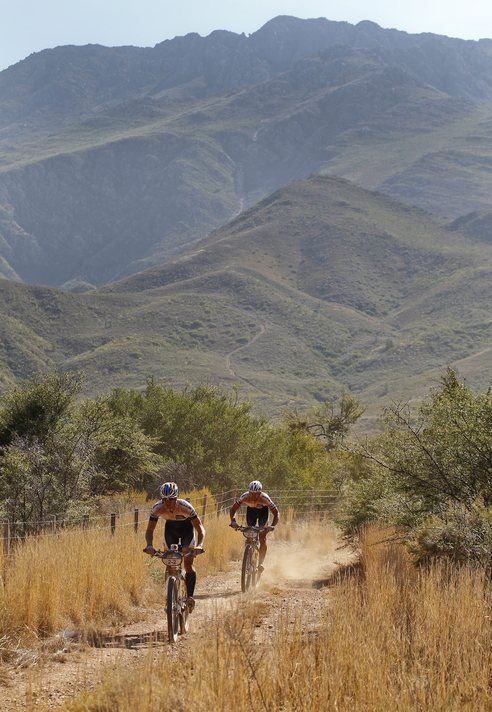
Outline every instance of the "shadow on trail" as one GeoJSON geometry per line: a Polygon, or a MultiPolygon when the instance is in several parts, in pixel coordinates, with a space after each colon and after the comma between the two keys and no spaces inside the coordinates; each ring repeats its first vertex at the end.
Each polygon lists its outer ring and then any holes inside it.
{"type": "Polygon", "coordinates": [[[94,634],[87,637],[87,644],[96,648],[116,648],[137,649],[154,647],[162,643],[168,643],[168,635],[167,630],[135,634],[112,635],[108,634],[94,634]]]}
{"type": "MultiPolygon", "coordinates": [[[[157,630],[141,633],[115,634],[95,632],[87,635],[84,641],[87,645],[96,648],[122,648],[135,650],[145,648],[151,648],[168,642],[168,634],[167,629],[161,630],[157,630]]],[[[231,592],[219,592],[199,594],[195,596],[195,600],[205,600],[212,601],[215,599],[226,599],[235,597],[241,595],[241,591],[235,591],[231,592]]]]}
{"type": "Polygon", "coordinates": [[[203,594],[197,594],[193,597],[197,600],[203,600],[224,599],[234,597],[240,595],[241,591],[237,590],[232,592],[211,593],[203,594]]]}

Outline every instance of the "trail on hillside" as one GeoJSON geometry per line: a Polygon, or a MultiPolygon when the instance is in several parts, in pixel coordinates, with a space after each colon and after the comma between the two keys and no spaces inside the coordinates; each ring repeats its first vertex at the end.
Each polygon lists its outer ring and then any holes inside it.
{"type": "MultiPolygon", "coordinates": [[[[104,670],[109,671],[123,665],[130,667],[144,656],[169,655],[171,659],[176,659],[191,646],[194,638],[207,635],[211,621],[220,609],[234,610],[244,599],[240,591],[240,561],[232,563],[228,573],[198,579],[195,611],[190,619],[190,631],[173,645],[168,644],[163,595],[163,605],[143,611],[140,622],[122,627],[115,635],[114,631],[95,637],[91,644],[61,638],[52,642],[53,652],[46,652],[43,660],[26,669],[12,670],[7,684],[0,689],[0,709],[4,712],[18,712],[22,710],[59,708],[68,700],[98,685],[104,670]]],[[[260,635],[270,635],[280,610],[287,605],[293,624],[296,615],[309,613],[308,625],[317,626],[319,610],[325,605],[330,590],[322,584],[338,565],[346,562],[351,555],[345,550],[336,550],[336,540],[321,544],[315,538],[305,544],[270,541],[265,571],[257,589],[251,594],[259,599],[265,612],[260,635]]]]}
{"type": "Polygon", "coordinates": [[[260,326],[260,331],[245,343],[226,354],[225,361],[226,369],[233,378],[240,380],[259,392],[265,395],[270,395],[269,393],[258,386],[250,380],[237,374],[231,365],[231,358],[239,352],[252,346],[262,335],[266,333],[266,328],[262,323],[260,326]]]}
{"type": "Polygon", "coordinates": [[[232,368],[231,365],[231,357],[244,349],[248,348],[258,340],[266,331],[266,327],[262,324],[260,326],[260,331],[256,334],[249,340],[245,343],[234,349],[227,354],[226,355],[226,368],[232,377],[240,378],[232,368]]]}

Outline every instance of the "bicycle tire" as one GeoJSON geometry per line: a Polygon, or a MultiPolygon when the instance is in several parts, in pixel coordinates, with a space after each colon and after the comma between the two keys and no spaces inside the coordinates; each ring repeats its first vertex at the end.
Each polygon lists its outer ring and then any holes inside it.
{"type": "Polygon", "coordinates": [[[256,587],[259,581],[259,553],[258,548],[254,547],[251,554],[251,562],[250,566],[251,574],[251,587],[254,588],[256,587]]]}
{"type": "Polygon", "coordinates": [[[181,635],[185,634],[189,628],[189,613],[187,603],[187,598],[188,598],[185,578],[181,577],[180,582],[180,591],[178,599],[179,607],[179,631],[181,635]]]}
{"type": "Polygon", "coordinates": [[[166,609],[168,629],[168,638],[170,643],[176,642],[178,636],[179,622],[178,591],[177,580],[175,576],[169,576],[167,583],[166,602],[166,609]]]}
{"type": "Polygon", "coordinates": [[[244,594],[249,588],[251,584],[252,562],[252,557],[253,547],[247,542],[244,549],[241,576],[241,589],[244,594]]]}

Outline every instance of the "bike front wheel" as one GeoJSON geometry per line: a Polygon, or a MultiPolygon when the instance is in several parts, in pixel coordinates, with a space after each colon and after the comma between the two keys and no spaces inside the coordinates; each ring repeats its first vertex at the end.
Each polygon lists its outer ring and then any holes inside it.
{"type": "Polygon", "coordinates": [[[242,565],[241,582],[241,589],[244,594],[252,585],[253,588],[256,584],[256,570],[255,561],[256,549],[250,544],[246,544],[245,546],[242,565]]]}
{"type": "Polygon", "coordinates": [[[180,581],[179,604],[179,622],[180,634],[183,634],[187,632],[189,627],[189,622],[188,617],[189,615],[187,599],[188,599],[186,583],[185,579],[181,577],[180,581]]]}
{"type": "Polygon", "coordinates": [[[178,586],[177,579],[173,576],[169,576],[167,581],[166,604],[166,608],[168,628],[168,638],[170,643],[176,642],[178,636],[179,620],[178,586]]]}
{"type": "Polygon", "coordinates": [[[254,588],[256,587],[259,581],[259,553],[258,549],[254,546],[251,553],[251,587],[254,588]]]}

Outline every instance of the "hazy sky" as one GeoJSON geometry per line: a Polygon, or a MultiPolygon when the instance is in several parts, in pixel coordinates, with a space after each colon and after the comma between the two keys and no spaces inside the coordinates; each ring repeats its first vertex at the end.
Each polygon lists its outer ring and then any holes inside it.
{"type": "Polygon", "coordinates": [[[485,0],[374,0],[0,0],[0,69],[18,61],[32,52],[59,45],[97,43],[111,46],[125,45],[151,46],[167,38],[192,32],[206,35],[214,29],[227,29],[237,32],[252,33],[272,17],[282,14],[294,15],[300,17],[326,17],[333,20],[344,20],[355,23],[368,18],[384,27],[393,27],[411,32],[431,32],[470,39],[492,36],[492,1],[485,0]]]}

